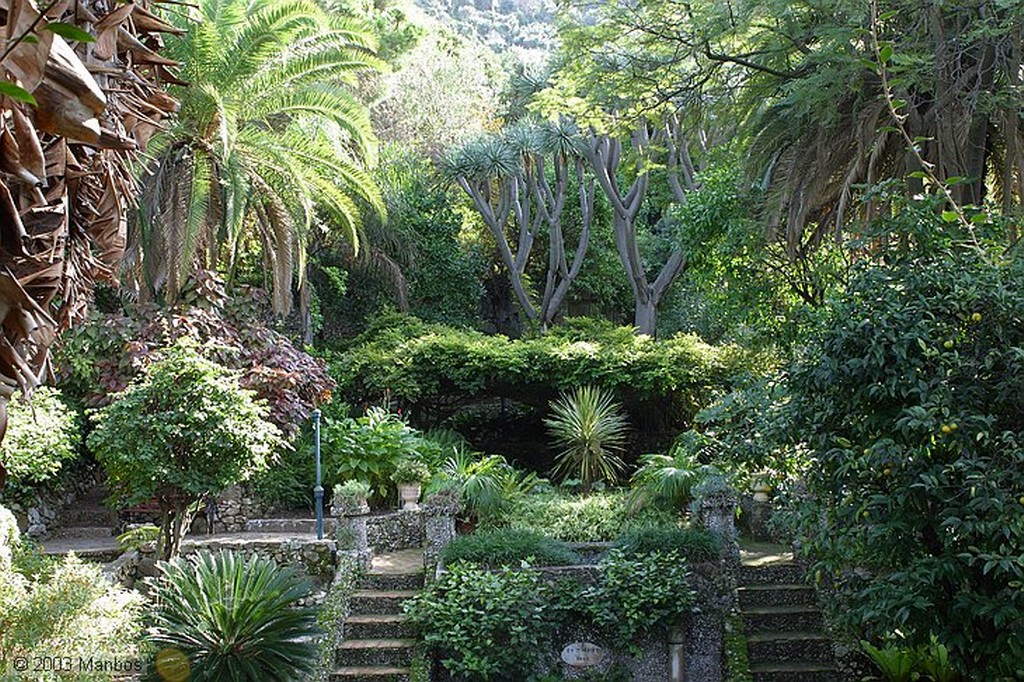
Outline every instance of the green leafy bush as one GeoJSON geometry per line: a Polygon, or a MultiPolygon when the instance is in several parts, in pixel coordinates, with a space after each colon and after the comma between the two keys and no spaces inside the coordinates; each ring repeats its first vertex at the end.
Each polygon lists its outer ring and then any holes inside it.
{"type": "MultiPolygon", "coordinates": [[[[118,661],[130,666],[141,658],[140,643],[143,601],[139,594],[110,584],[97,566],[83,563],[73,556],[58,560],[48,560],[45,571],[34,558],[24,564],[20,559],[31,555],[16,550],[14,564],[0,562],[0,670],[9,671],[15,657],[50,659],[63,669],[32,674],[32,679],[47,682],[70,678],[86,681],[111,680],[118,676],[114,671],[82,670],[78,660],[104,662],[118,661]]],[[[141,666],[117,672],[141,672],[141,666]]]]}
{"type": "Polygon", "coordinates": [[[30,400],[11,400],[8,404],[8,427],[0,448],[0,461],[7,470],[8,480],[2,494],[5,499],[15,499],[26,496],[34,486],[52,480],[64,463],[76,457],[81,439],[80,429],[76,413],[65,404],[58,390],[47,387],[41,387],[34,391],[30,400]]]}
{"type": "Polygon", "coordinates": [[[676,527],[648,527],[628,531],[616,541],[616,545],[626,557],[636,557],[660,551],[671,551],[675,552],[690,562],[713,561],[719,559],[720,547],[718,539],[705,529],[697,527],[680,528],[676,527]]]}
{"type": "Polygon", "coordinates": [[[480,528],[493,528],[504,527],[531,530],[545,536],[569,542],[590,542],[614,540],[629,529],[653,525],[675,527],[679,522],[678,513],[655,508],[646,508],[634,510],[627,493],[621,492],[594,493],[585,497],[566,496],[558,493],[543,493],[522,496],[509,502],[500,513],[482,520],[480,528]]]}
{"type": "Polygon", "coordinates": [[[164,559],[175,555],[200,500],[246,478],[264,467],[276,448],[285,446],[276,427],[265,420],[267,407],[254,401],[252,393],[239,387],[236,375],[201,357],[190,342],[180,341],[169,348],[111,404],[93,414],[95,428],[88,438],[89,446],[106,469],[109,481],[122,503],[137,504],[155,498],[161,510],[161,548],[164,559]]]}
{"type": "Polygon", "coordinates": [[[832,307],[823,332],[794,371],[790,382],[794,439],[804,440],[814,458],[805,473],[806,493],[796,498],[791,519],[814,562],[812,569],[836,586],[832,616],[850,638],[874,640],[899,629],[911,647],[925,643],[932,632],[967,674],[982,680],[1024,675],[1024,640],[1019,636],[1024,615],[1024,431],[1024,393],[1019,382],[1024,370],[1024,265],[1018,257],[1006,262],[984,258],[972,249],[862,270],[853,280],[846,295],[832,307]]]}
{"type": "Polygon", "coordinates": [[[933,682],[959,682],[961,676],[951,661],[948,648],[939,643],[935,635],[931,635],[930,640],[926,643],[914,648],[899,644],[897,639],[893,638],[882,646],[875,646],[866,641],[861,641],[861,647],[881,674],[881,678],[865,678],[866,680],[881,679],[887,682],[910,682],[918,680],[929,680],[933,682]]]}
{"type": "Polygon", "coordinates": [[[519,497],[522,490],[521,483],[528,485],[524,478],[529,475],[518,473],[500,455],[486,455],[474,452],[462,446],[456,446],[447,450],[450,454],[442,461],[437,461],[435,467],[437,473],[427,487],[428,494],[443,488],[456,488],[468,515],[479,519],[488,519],[499,513],[511,501],[519,497]]]}
{"type": "Polygon", "coordinates": [[[390,488],[390,480],[400,462],[407,458],[417,458],[428,459],[436,454],[438,446],[411,427],[398,415],[377,407],[368,409],[364,416],[356,418],[341,417],[325,414],[322,429],[322,446],[324,455],[325,481],[330,486],[350,478],[357,478],[369,482],[374,493],[381,498],[386,497],[390,488]]]}
{"type": "Polygon", "coordinates": [[[630,557],[615,549],[600,563],[597,581],[589,585],[572,578],[552,581],[533,568],[516,569],[505,567],[495,570],[463,563],[456,563],[425,591],[407,603],[407,611],[428,649],[436,653],[446,669],[457,679],[482,680],[551,679],[542,664],[542,653],[550,649],[556,636],[578,626],[592,628],[613,647],[632,652],[633,642],[650,632],[677,623],[690,610],[694,596],[685,559],[674,551],[652,553],[630,557]]]}
{"type": "Polygon", "coordinates": [[[547,596],[545,587],[537,573],[506,568],[491,571],[466,564],[455,564],[426,590],[407,602],[406,609],[410,621],[419,631],[426,646],[437,653],[442,665],[458,680],[524,679],[535,666],[538,652],[546,647],[557,632],[557,607],[547,596]]]}
{"type": "Polygon", "coordinates": [[[613,634],[613,641],[624,642],[629,646],[643,633],[678,623],[694,599],[695,594],[689,583],[690,575],[685,558],[675,550],[649,552],[630,556],[618,549],[614,549],[600,563],[601,579],[598,584],[584,589],[582,593],[582,602],[596,623],[609,629],[613,634]]]}
{"type": "Polygon", "coordinates": [[[693,488],[706,476],[716,471],[706,463],[716,457],[723,449],[719,443],[700,433],[691,430],[683,433],[676,440],[668,454],[649,454],[640,456],[639,465],[631,480],[633,501],[640,506],[653,505],[668,509],[683,509],[691,500],[693,488]]]}
{"type": "Polygon", "coordinates": [[[580,563],[580,557],[568,547],[565,543],[545,537],[534,532],[516,529],[501,529],[489,531],[482,531],[457,537],[443,550],[442,557],[446,565],[462,561],[494,568],[505,566],[515,567],[525,563],[536,566],[548,566],[571,565],[580,563]]]}
{"type": "Polygon", "coordinates": [[[192,680],[232,680],[256,682],[269,679],[287,681],[307,680],[316,668],[317,647],[313,637],[318,631],[313,610],[298,607],[298,602],[311,594],[311,583],[298,577],[292,569],[278,567],[272,560],[260,557],[248,558],[238,553],[222,551],[215,554],[204,552],[159,564],[160,576],[147,582],[155,594],[155,604],[149,618],[148,638],[155,646],[176,649],[188,658],[192,680]]]}

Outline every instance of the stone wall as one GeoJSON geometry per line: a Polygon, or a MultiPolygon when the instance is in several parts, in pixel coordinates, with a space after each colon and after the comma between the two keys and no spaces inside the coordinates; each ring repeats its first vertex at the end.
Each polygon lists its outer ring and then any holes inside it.
{"type": "Polygon", "coordinates": [[[57,520],[64,510],[70,508],[79,497],[99,484],[95,472],[83,472],[81,468],[73,467],[62,473],[60,480],[54,484],[36,489],[28,500],[6,500],[0,494],[0,502],[13,513],[21,532],[33,539],[40,539],[52,532],[57,526],[57,520]]]}
{"type": "MultiPolygon", "coordinates": [[[[278,566],[286,566],[294,569],[302,576],[310,578],[313,584],[313,593],[301,605],[318,605],[323,602],[337,570],[338,560],[334,542],[330,540],[318,540],[302,539],[274,541],[248,539],[243,537],[227,538],[208,537],[200,539],[187,538],[182,542],[181,555],[187,556],[202,550],[212,552],[223,550],[235,551],[250,557],[255,556],[272,559],[278,566]]],[[[138,551],[126,552],[113,562],[102,567],[111,580],[129,588],[141,586],[140,579],[157,576],[155,546],[151,544],[138,551]]]]}
{"type": "Polygon", "coordinates": [[[296,539],[272,540],[241,537],[221,538],[209,536],[196,540],[186,538],[182,544],[181,553],[183,557],[201,550],[216,552],[223,549],[235,551],[251,556],[258,556],[273,559],[278,565],[291,567],[312,580],[317,590],[325,590],[332,582],[336,568],[336,548],[334,540],[296,539]]]}
{"type": "Polygon", "coordinates": [[[367,543],[374,553],[386,553],[406,549],[422,547],[424,543],[424,521],[422,509],[404,510],[380,514],[373,514],[367,517],[367,543]]]}
{"type": "Polygon", "coordinates": [[[230,486],[218,498],[215,505],[216,509],[213,527],[215,533],[235,533],[245,531],[247,522],[251,519],[258,519],[263,517],[265,512],[264,506],[252,493],[242,486],[230,486]]]}

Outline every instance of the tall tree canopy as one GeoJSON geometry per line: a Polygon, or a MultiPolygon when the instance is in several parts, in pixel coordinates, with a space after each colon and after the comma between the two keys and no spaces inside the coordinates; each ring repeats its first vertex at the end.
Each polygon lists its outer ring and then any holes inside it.
{"type": "Polygon", "coordinates": [[[366,109],[350,93],[358,72],[383,66],[374,55],[375,39],[364,26],[326,13],[312,0],[202,0],[197,7],[199,21],[186,23],[187,34],[168,45],[168,52],[186,63],[183,75],[190,85],[175,92],[183,103],[177,124],[156,140],[156,161],[146,180],[138,228],[131,253],[138,285],[173,301],[192,266],[225,267],[230,283],[245,250],[258,246],[272,283],[274,310],[283,313],[291,308],[294,276],[303,282],[307,239],[318,224],[343,230],[352,244],[357,244],[361,222],[359,200],[383,214],[383,202],[365,167],[376,162],[376,144],[366,109]]]}
{"type": "Polygon", "coordinates": [[[1024,10],[1022,3],[979,0],[954,3],[890,0],[866,3],[837,0],[795,4],[786,0],[722,2],[669,0],[638,0],[603,4],[596,26],[582,21],[569,25],[564,60],[578,80],[583,72],[590,92],[626,100],[625,114],[637,115],[668,102],[703,109],[727,92],[736,99],[730,114],[750,148],[748,170],[769,189],[764,216],[769,226],[780,231],[793,253],[819,242],[830,231],[846,229],[855,216],[870,218],[889,208],[884,200],[862,202],[867,188],[894,178],[905,195],[939,190],[961,205],[980,205],[991,199],[1007,210],[1019,210],[1024,179],[1024,141],[1019,114],[1024,10]]]}

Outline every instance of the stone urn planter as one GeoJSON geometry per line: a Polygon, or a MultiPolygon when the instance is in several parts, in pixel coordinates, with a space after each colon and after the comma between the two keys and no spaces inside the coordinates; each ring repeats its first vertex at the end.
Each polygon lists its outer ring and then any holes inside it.
{"type": "Polygon", "coordinates": [[[415,510],[419,508],[418,504],[420,496],[422,483],[430,477],[430,470],[423,462],[408,457],[399,462],[391,479],[396,483],[402,510],[415,510]]]}
{"type": "Polygon", "coordinates": [[[400,504],[400,508],[404,510],[414,510],[419,508],[418,504],[421,493],[421,483],[406,483],[397,485],[400,504]]]}
{"type": "Polygon", "coordinates": [[[335,486],[333,490],[331,512],[334,517],[339,518],[349,516],[356,516],[369,514],[369,507],[367,501],[370,491],[370,485],[361,481],[348,481],[335,486]]]}

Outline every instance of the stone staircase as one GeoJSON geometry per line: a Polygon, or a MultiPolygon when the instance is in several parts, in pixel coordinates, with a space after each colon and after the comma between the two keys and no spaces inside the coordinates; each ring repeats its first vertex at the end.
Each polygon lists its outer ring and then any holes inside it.
{"type": "Polygon", "coordinates": [[[750,671],[754,682],[832,682],[839,679],[835,669],[831,642],[823,633],[822,615],[816,603],[815,590],[804,583],[802,567],[792,562],[781,562],[758,566],[742,565],[739,575],[738,599],[746,633],[750,671]]]}
{"type": "Polygon", "coordinates": [[[79,497],[73,505],[64,510],[60,517],[60,527],[51,532],[50,537],[42,542],[43,552],[49,555],[65,554],[74,551],[80,558],[104,561],[110,561],[120,553],[116,541],[116,530],[119,522],[116,512],[104,505],[103,501],[109,494],[105,486],[99,485],[79,497]]]}
{"type": "Polygon", "coordinates": [[[345,638],[336,651],[335,661],[336,667],[331,677],[331,682],[407,682],[416,640],[403,612],[402,603],[413,596],[423,587],[422,550],[408,550],[376,557],[370,570],[360,579],[350,604],[350,613],[345,623],[345,638]]]}

